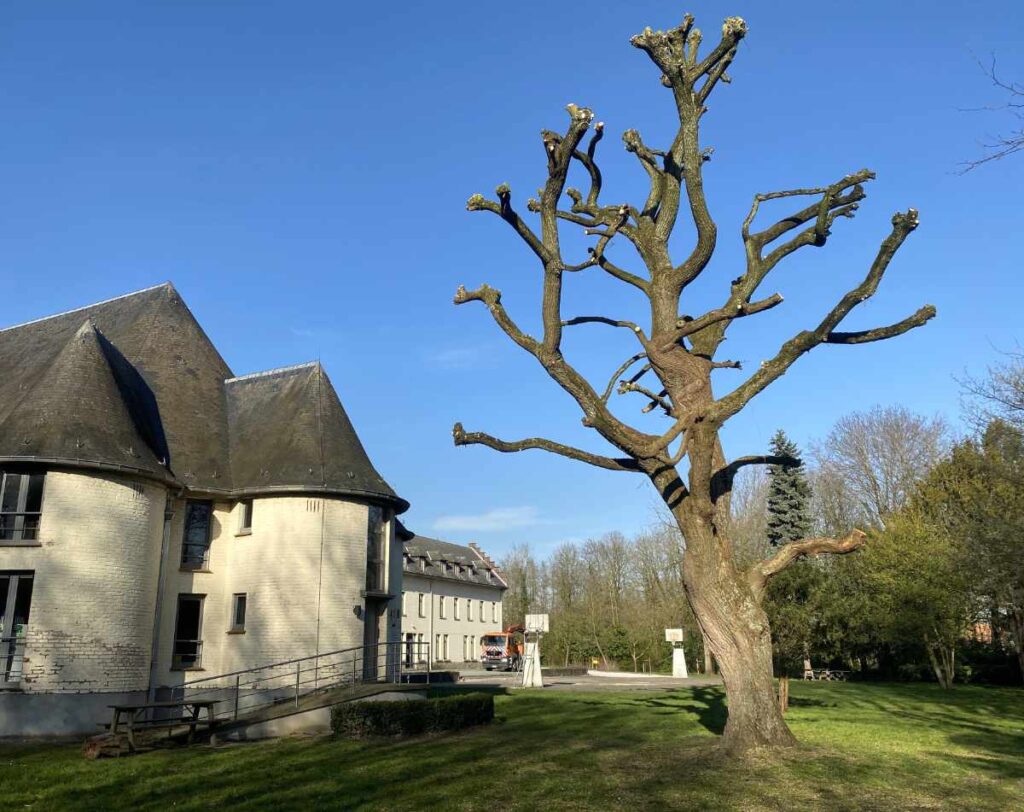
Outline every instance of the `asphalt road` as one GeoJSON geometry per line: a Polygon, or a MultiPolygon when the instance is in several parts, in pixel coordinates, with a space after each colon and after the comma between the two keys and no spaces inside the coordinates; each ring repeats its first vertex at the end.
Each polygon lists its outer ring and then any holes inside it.
{"type": "MultiPolygon", "coordinates": [[[[593,675],[577,676],[545,676],[545,689],[577,691],[659,691],[690,687],[722,684],[720,677],[698,675],[685,679],[681,679],[658,675],[635,675],[625,672],[597,676],[593,675]]],[[[521,678],[519,674],[493,671],[461,671],[460,675],[462,684],[469,685],[514,687],[521,678]]]]}

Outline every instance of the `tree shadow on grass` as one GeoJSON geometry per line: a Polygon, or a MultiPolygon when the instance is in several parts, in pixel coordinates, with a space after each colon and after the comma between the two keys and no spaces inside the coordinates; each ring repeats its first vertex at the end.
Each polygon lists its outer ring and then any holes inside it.
{"type": "Polygon", "coordinates": [[[719,735],[724,731],[728,713],[723,690],[717,686],[697,686],[678,691],[664,692],[664,694],[648,696],[635,700],[637,704],[655,708],[665,708],[674,713],[686,712],[694,714],[699,724],[712,733],[719,735]]]}

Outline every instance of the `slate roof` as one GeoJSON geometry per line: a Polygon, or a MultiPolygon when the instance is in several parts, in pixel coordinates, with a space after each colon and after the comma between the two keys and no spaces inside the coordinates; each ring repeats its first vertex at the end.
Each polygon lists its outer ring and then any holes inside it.
{"type": "Polygon", "coordinates": [[[405,556],[404,571],[410,574],[478,584],[505,589],[509,588],[499,568],[477,549],[470,547],[414,534],[408,531],[399,522],[399,536],[403,539],[405,556]],[[488,571],[494,573],[489,581],[488,571]]]}
{"type": "Polygon", "coordinates": [[[40,462],[128,471],[173,482],[194,491],[238,495],[270,491],[327,492],[387,501],[404,511],[408,506],[376,472],[319,362],[236,378],[170,283],[156,287],[0,331],[0,462],[40,462]]]}

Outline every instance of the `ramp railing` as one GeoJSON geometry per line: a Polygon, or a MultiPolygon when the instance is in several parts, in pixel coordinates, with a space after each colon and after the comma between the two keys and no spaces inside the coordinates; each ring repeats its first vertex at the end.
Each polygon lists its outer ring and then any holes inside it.
{"type": "Polygon", "coordinates": [[[281,709],[280,715],[301,710],[305,698],[350,686],[409,682],[411,673],[424,674],[427,684],[430,678],[430,659],[429,642],[390,642],[351,647],[195,679],[166,689],[164,695],[158,697],[160,701],[196,700],[211,700],[217,702],[212,719],[223,721],[253,716],[264,710],[281,709]]]}

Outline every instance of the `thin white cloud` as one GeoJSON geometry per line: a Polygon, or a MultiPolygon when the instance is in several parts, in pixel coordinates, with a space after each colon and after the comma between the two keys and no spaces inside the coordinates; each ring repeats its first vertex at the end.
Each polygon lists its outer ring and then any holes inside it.
{"type": "Polygon", "coordinates": [[[519,507],[496,508],[479,514],[451,515],[438,517],[433,524],[434,529],[452,531],[497,531],[514,528],[533,526],[543,523],[539,516],[536,508],[531,506],[521,506],[519,507]]]}
{"type": "Polygon", "coordinates": [[[441,350],[430,353],[426,356],[426,362],[432,367],[450,370],[460,370],[469,369],[475,367],[481,356],[481,351],[479,347],[460,347],[441,350]]]}

